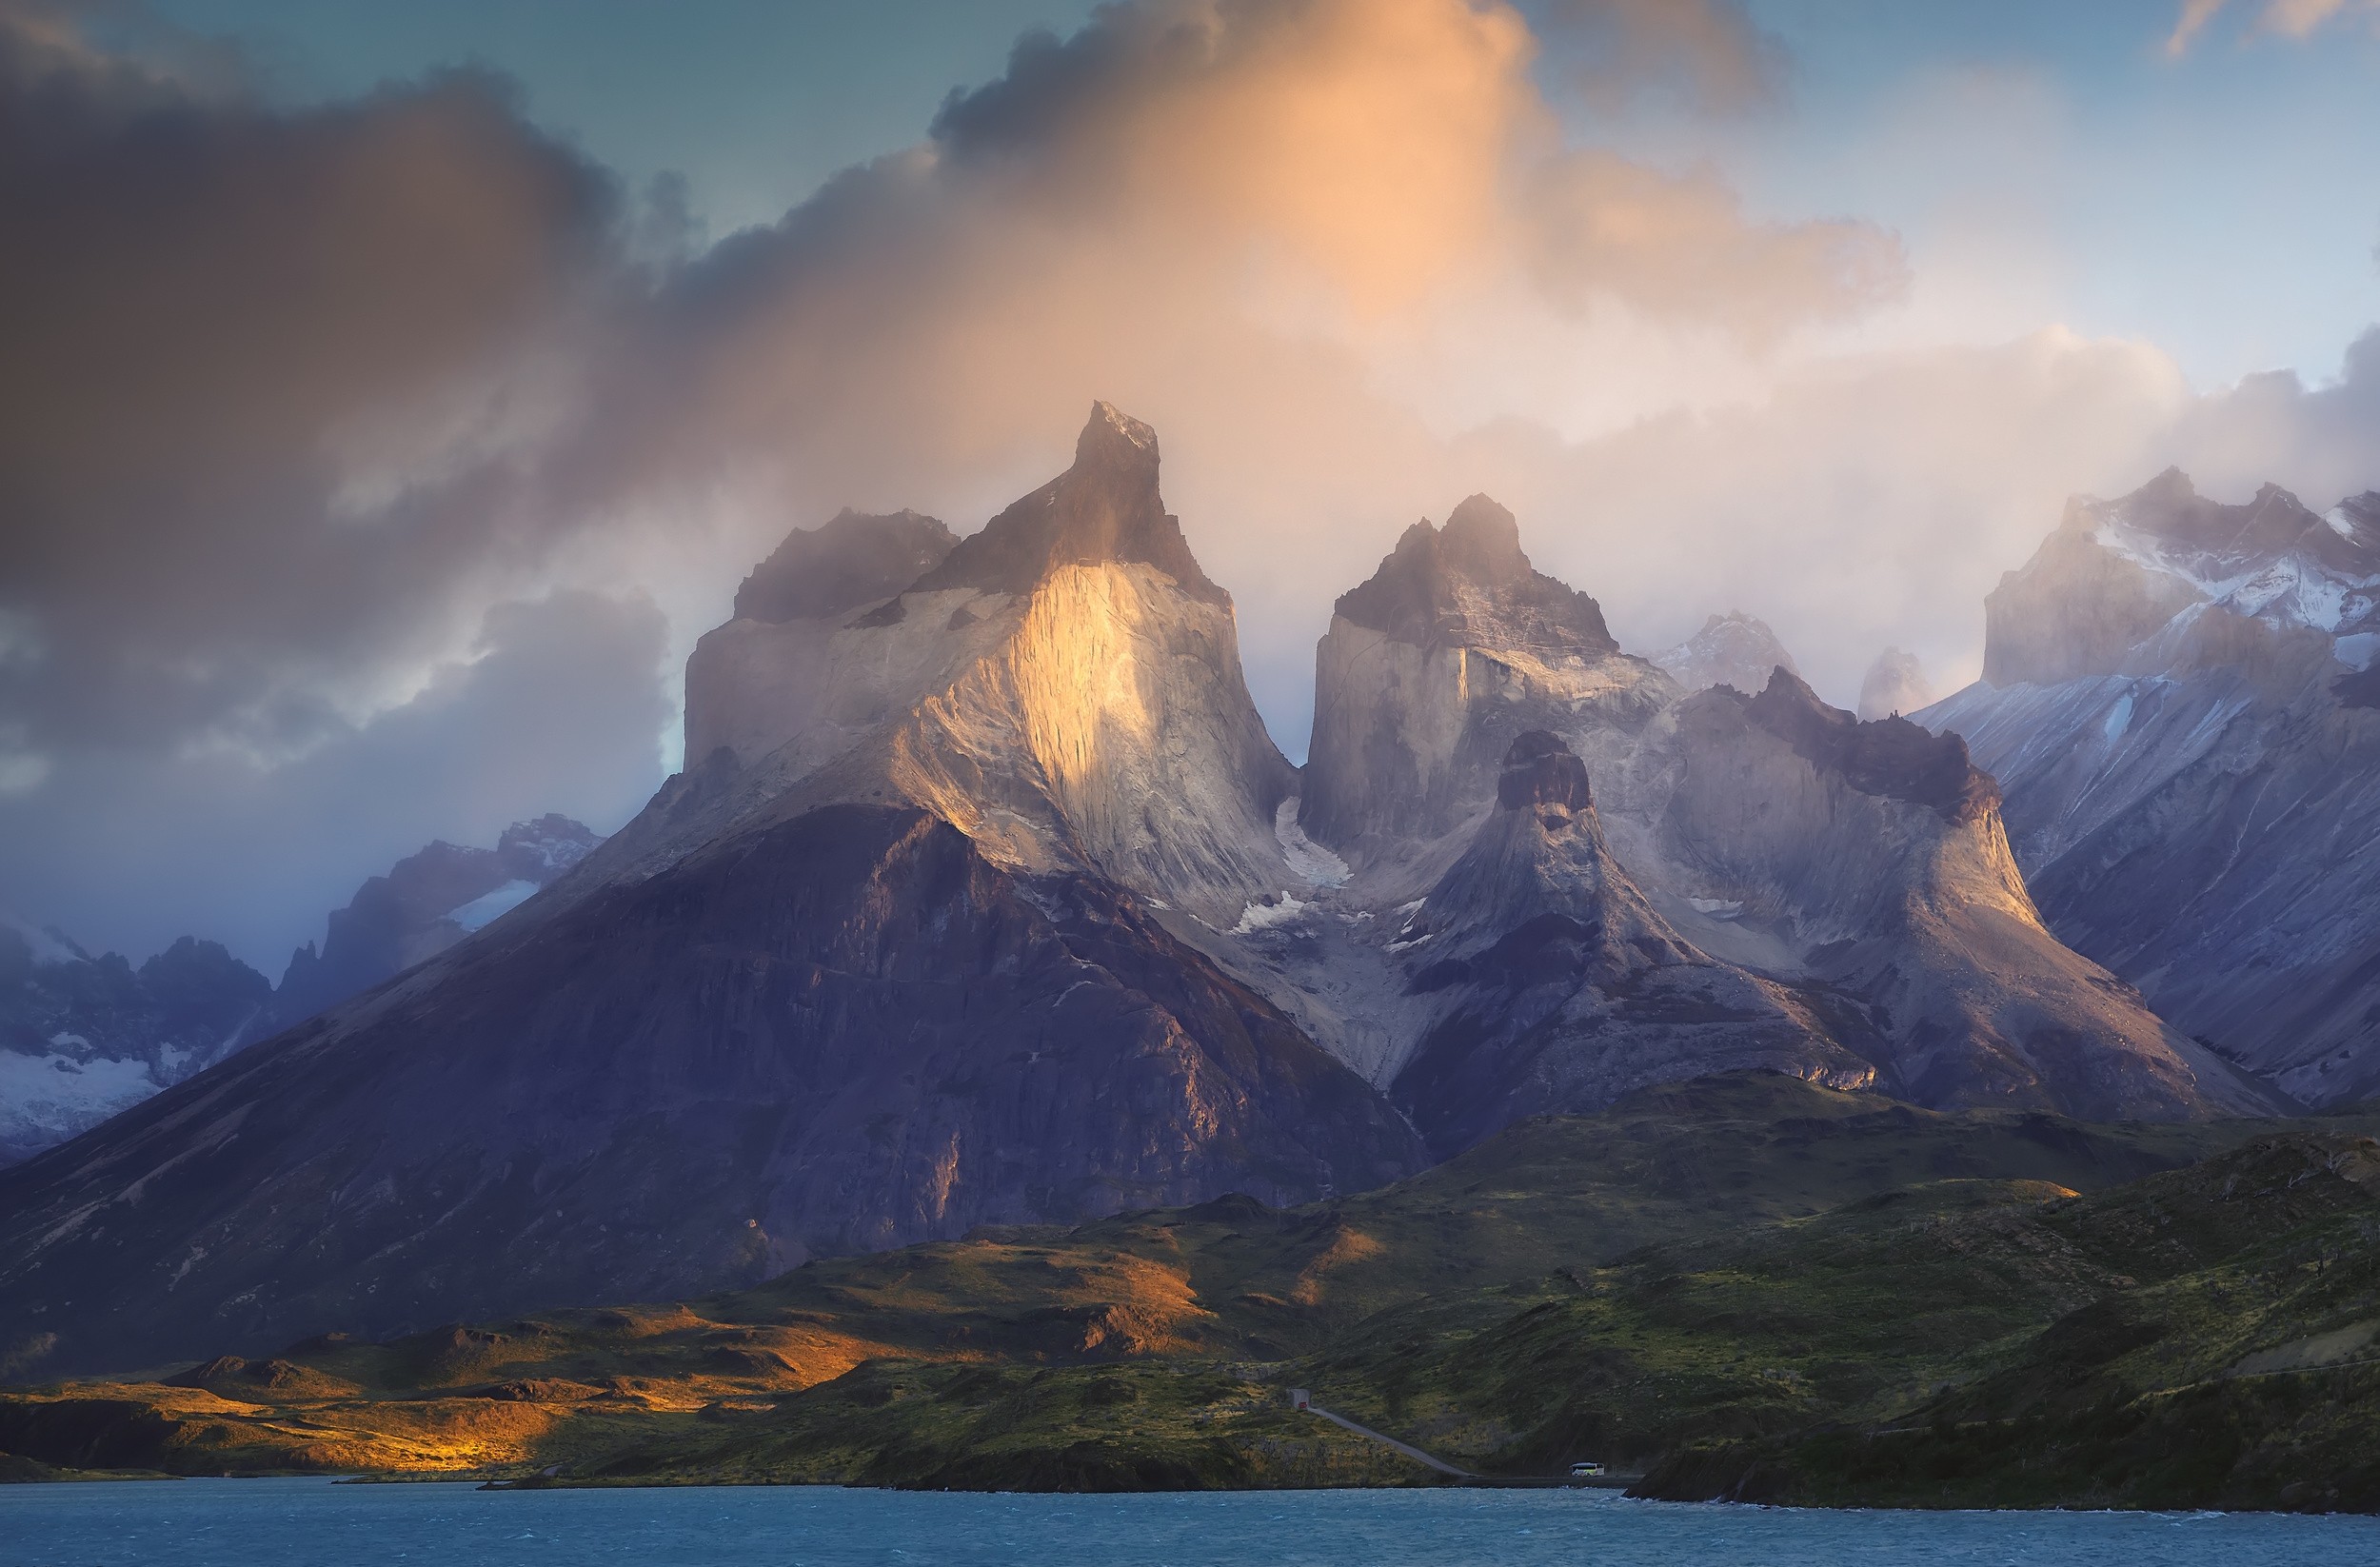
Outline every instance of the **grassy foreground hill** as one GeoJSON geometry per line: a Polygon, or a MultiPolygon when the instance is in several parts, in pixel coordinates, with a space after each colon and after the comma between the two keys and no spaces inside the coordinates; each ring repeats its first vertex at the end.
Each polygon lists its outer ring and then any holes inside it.
{"type": "Polygon", "coordinates": [[[174,1372],[0,1393],[0,1471],[324,1472],[554,1477],[567,1483],[772,1480],[1045,1489],[1421,1483],[1435,1477],[1388,1450],[1288,1408],[1281,1390],[1306,1384],[1328,1405],[1485,1475],[1550,1475],[1583,1457],[1646,1469],[1647,1494],[1830,1502],[2380,1506],[2368,1350],[2380,1327],[2380,1160],[2361,1121],[2093,1126],[2038,1114],[1932,1112],[1755,1075],[1654,1090],[1596,1116],[1532,1121],[1424,1175],[1381,1190],[1285,1211],[1240,1199],[809,1264],[756,1289],[680,1303],[550,1313],[367,1343],[333,1337],[174,1372]]]}

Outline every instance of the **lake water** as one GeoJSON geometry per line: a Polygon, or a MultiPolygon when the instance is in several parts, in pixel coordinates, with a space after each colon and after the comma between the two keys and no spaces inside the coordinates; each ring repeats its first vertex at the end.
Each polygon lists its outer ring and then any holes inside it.
{"type": "Polygon", "coordinates": [[[2380,1562],[2380,1519],[2208,1514],[1844,1513],[1640,1503],[1602,1491],[1470,1491],[1248,1493],[1082,1497],[898,1493],[821,1488],[702,1488],[486,1493],[452,1484],[340,1485],[314,1478],[0,1485],[0,1562],[9,1567],[304,1567],[402,1562],[451,1567],[555,1567],[577,1563],[785,1567],[984,1567],[1057,1563],[1083,1567],[1279,1563],[1336,1567],[1685,1567],[1702,1563],[1782,1567],[1883,1567],[1887,1564],[2152,1564],[2156,1567],[2270,1567],[2273,1564],[2380,1562]]]}

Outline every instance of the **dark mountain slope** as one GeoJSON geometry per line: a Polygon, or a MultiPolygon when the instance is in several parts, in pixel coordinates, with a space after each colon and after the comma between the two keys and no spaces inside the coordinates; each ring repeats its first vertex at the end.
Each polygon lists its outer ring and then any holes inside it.
{"type": "Polygon", "coordinates": [[[1124,894],[1076,877],[1025,883],[987,863],[963,834],[915,811],[847,804],[723,844],[642,885],[611,890],[262,1047],[0,1180],[0,1319],[58,1336],[51,1365],[137,1364],[225,1347],[257,1350],[328,1328],[377,1334],[553,1302],[675,1295],[760,1279],[809,1255],[954,1237],[982,1222],[1075,1218],[1244,1189],[1275,1202],[1374,1185],[1414,1166],[1415,1143],[1382,1101],[1258,1000],[1165,935],[1124,894]]]}

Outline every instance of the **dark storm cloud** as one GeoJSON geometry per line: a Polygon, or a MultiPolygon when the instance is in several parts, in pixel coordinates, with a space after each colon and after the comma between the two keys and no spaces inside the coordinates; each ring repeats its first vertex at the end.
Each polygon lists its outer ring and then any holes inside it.
{"type": "Polygon", "coordinates": [[[0,903],[59,925],[79,940],[145,954],[189,931],[220,940],[277,980],[291,945],[320,936],[324,911],[347,902],[359,882],[436,838],[486,844],[512,820],[552,809],[610,828],[640,805],[660,772],[656,740],[676,705],[661,664],[668,627],[648,598],[565,592],[494,607],[458,659],[435,665],[423,690],[359,725],[328,721],[304,758],[265,771],[228,752],[164,757],[152,751],[75,750],[65,754],[39,797],[0,802],[0,903]]]}
{"type": "Polygon", "coordinates": [[[601,284],[618,208],[606,176],[525,128],[500,81],[460,73],[312,112],[282,113],[79,47],[69,15],[0,7],[0,598],[19,654],[7,664],[5,697],[22,748],[176,746],[227,732],[269,750],[302,747],[350,686],[416,640],[425,608],[459,578],[504,555],[516,524],[500,474],[466,470],[357,505],[380,443],[405,443],[404,416],[436,426],[443,401],[484,394],[571,303],[601,284]]]}

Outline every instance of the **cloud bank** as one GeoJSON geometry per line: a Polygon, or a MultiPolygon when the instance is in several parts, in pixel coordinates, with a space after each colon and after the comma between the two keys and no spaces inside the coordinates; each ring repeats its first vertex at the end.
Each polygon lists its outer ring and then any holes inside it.
{"type": "Polygon", "coordinates": [[[1539,562],[1599,596],[1631,646],[1656,647],[1738,604],[1773,621],[1820,687],[1844,701],[1887,642],[1953,676],[1980,663],[1980,594],[2047,531],[2067,490],[2127,488],[2166,461],[2329,490],[2364,487],[2380,350],[2361,347],[2337,387],[2276,379],[2200,399],[2154,348],[2045,330],[2013,344],[1843,356],[1825,334],[1899,298],[1910,274],[1895,237],[1854,215],[1752,212],[1715,169],[1650,164],[1566,129],[1554,95],[1579,91],[1603,114],[1655,90],[1712,114],[1778,111],[1783,63],[1735,5],[1575,0],[1524,13],[1490,0],[1149,0],[1104,9],[1072,36],[1027,35],[997,80],[951,95],[918,144],[844,172],[777,224],[682,255],[666,214],[528,124],[502,80],[450,74],[304,112],[265,108],[215,65],[92,48],[87,13],[0,3],[0,339],[27,345],[0,371],[0,865],[7,901],[91,942],[146,950],[189,929],[270,965],[360,879],[431,836],[487,839],[510,818],[563,808],[608,829],[659,780],[680,658],[778,536],[849,506],[931,509],[963,531],[1060,466],[1089,399],[1106,396],[1160,427],[1171,502],[1211,574],[1238,595],[1251,682],[1287,748],[1301,750],[1314,636],[1406,523],[1482,488],[1515,506],[1539,562]]]}

